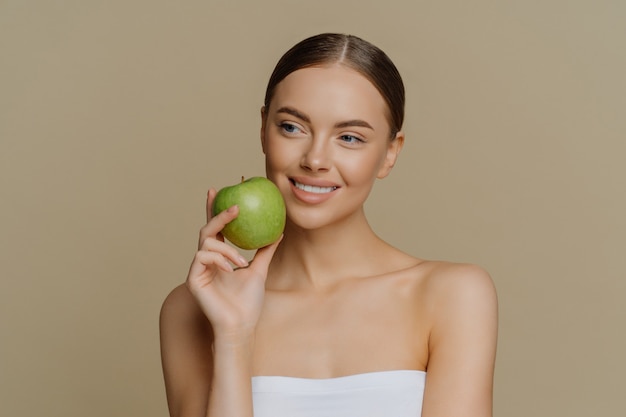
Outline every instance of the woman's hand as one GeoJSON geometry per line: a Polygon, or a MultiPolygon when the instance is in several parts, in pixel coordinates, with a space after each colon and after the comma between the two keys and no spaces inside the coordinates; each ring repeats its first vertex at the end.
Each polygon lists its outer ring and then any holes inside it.
{"type": "Polygon", "coordinates": [[[252,335],[260,314],[264,298],[265,284],[269,264],[279,242],[258,250],[250,264],[235,248],[225,242],[221,232],[225,225],[237,217],[239,212],[237,206],[233,206],[213,217],[211,208],[216,194],[215,189],[210,189],[207,198],[207,223],[200,231],[199,247],[190,268],[186,284],[210,322],[216,339],[225,339],[230,343],[235,343],[252,335]]]}

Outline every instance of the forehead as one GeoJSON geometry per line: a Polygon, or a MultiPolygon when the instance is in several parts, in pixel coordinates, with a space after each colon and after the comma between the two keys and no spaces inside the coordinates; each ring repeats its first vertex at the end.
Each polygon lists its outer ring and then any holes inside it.
{"type": "Polygon", "coordinates": [[[285,106],[291,106],[310,114],[331,117],[335,119],[346,118],[361,118],[381,122],[387,125],[387,117],[388,109],[384,99],[376,87],[365,76],[354,70],[342,65],[333,65],[331,66],[311,67],[300,69],[291,73],[277,85],[270,107],[270,111],[285,106]]]}

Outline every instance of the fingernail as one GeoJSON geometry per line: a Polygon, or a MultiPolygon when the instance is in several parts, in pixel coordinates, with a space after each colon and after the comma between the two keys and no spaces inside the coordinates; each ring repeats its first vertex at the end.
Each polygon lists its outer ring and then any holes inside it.
{"type": "Polygon", "coordinates": [[[227,210],[228,213],[232,213],[236,211],[238,207],[235,205],[230,207],[227,210]]]}
{"type": "Polygon", "coordinates": [[[243,256],[239,256],[237,260],[238,260],[238,265],[242,267],[246,267],[248,266],[248,262],[243,256]]]}

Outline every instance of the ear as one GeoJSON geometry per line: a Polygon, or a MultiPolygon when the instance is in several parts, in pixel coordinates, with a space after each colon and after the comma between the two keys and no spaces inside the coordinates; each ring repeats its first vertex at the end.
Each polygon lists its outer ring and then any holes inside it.
{"type": "Polygon", "coordinates": [[[405,137],[403,132],[398,132],[393,140],[390,140],[387,148],[387,152],[385,158],[381,167],[378,172],[377,177],[379,179],[385,178],[391,171],[394,166],[401,151],[403,146],[405,137]]]}
{"type": "Polygon", "coordinates": [[[264,154],[266,153],[265,138],[265,132],[267,115],[265,106],[261,106],[261,123],[260,136],[262,148],[262,150],[264,154]]]}

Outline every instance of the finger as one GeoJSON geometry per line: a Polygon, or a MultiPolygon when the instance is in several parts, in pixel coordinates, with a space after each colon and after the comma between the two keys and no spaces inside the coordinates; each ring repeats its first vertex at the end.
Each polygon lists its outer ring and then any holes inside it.
{"type": "MultiPolygon", "coordinates": [[[[217,238],[219,234],[226,224],[233,220],[238,216],[239,212],[239,208],[237,206],[233,206],[221,212],[209,220],[209,221],[200,231],[200,245],[206,238],[217,238]]],[[[220,238],[219,240],[224,240],[220,238]]]]}
{"type": "Polygon", "coordinates": [[[200,249],[203,251],[215,252],[219,253],[234,264],[240,267],[248,267],[248,262],[239,252],[236,248],[221,241],[212,238],[208,238],[204,240],[204,241],[200,249]]]}
{"type": "Polygon", "coordinates": [[[213,202],[217,193],[217,192],[214,188],[210,188],[208,191],[207,195],[206,206],[206,212],[207,224],[213,216],[212,213],[212,208],[213,202]]]}
{"type": "Polygon", "coordinates": [[[212,239],[224,242],[224,238],[222,234],[218,232],[219,233],[214,233],[213,231],[215,228],[208,224],[205,224],[200,230],[199,235],[198,246],[198,250],[201,250],[203,244],[206,239],[212,239]]]}
{"type": "MultiPolygon", "coordinates": [[[[212,217],[212,206],[217,192],[214,188],[210,188],[207,193],[206,204],[205,211],[207,222],[200,230],[198,244],[198,249],[200,250],[202,246],[203,241],[209,236],[208,224],[212,217]]],[[[224,237],[218,234],[213,237],[219,240],[224,241],[224,237]]]]}
{"type": "Polygon", "coordinates": [[[270,262],[279,245],[283,238],[282,234],[279,239],[275,242],[269,245],[259,249],[256,253],[250,265],[249,269],[253,270],[258,273],[266,277],[270,262]]]}
{"type": "Polygon", "coordinates": [[[217,268],[225,272],[234,272],[232,267],[225,257],[218,253],[205,251],[198,251],[191,265],[188,277],[188,281],[193,282],[197,281],[197,279],[202,277],[209,269],[217,268]]]}

